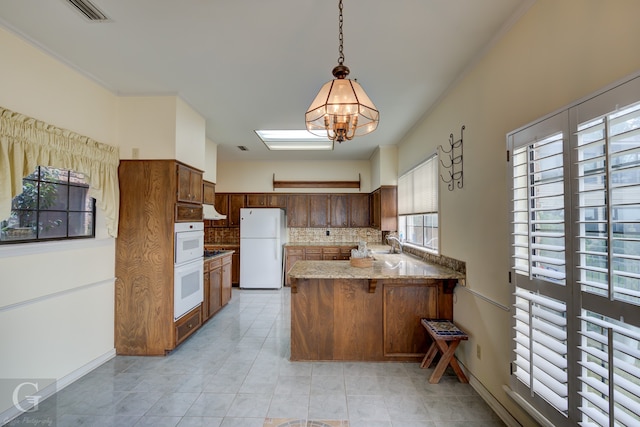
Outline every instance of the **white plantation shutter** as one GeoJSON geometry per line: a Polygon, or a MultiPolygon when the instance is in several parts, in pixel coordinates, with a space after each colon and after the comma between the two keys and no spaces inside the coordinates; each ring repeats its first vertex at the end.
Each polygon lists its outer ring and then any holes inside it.
{"type": "Polygon", "coordinates": [[[581,317],[581,327],[580,359],[579,363],[581,368],[579,379],[581,385],[579,393],[582,399],[579,409],[583,416],[581,425],[593,425],[607,427],[611,425],[620,426],[640,426],[640,420],[640,350],[640,330],[623,322],[586,310],[581,317]]]}
{"type": "Polygon", "coordinates": [[[511,268],[510,281],[513,287],[513,347],[511,389],[556,426],[640,427],[640,76],[630,80],[508,135],[509,163],[511,190],[511,268]]]}
{"type": "Polygon", "coordinates": [[[515,328],[514,366],[514,375],[535,394],[542,398],[563,414],[568,410],[567,337],[566,304],[528,291],[521,288],[516,288],[514,311],[515,328]]]}
{"type": "Polygon", "coordinates": [[[640,304],[640,103],[595,119],[578,124],[577,140],[578,198],[578,219],[580,248],[579,281],[584,291],[636,304],[640,304]]]}
{"type": "Polygon", "coordinates": [[[512,230],[514,251],[513,256],[513,266],[516,273],[560,284],[565,284],[565,254],[563,145],[563,133],[558,132],[514,150],[513,157],[513,226],[512,230]]]}

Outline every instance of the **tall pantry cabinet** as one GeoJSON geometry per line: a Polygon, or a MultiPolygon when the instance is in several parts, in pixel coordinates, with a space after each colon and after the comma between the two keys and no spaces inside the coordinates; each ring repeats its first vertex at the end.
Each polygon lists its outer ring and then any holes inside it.
{"type": "Polygon", "coordinates": [[[202,221],[202,172],[174,160],[121,160],[119,168],[120,202],[119,233],[116,242],[115,323],[115,344],[117,355],[163,355],[173,349],[199,326],[202,320],[201,306],[174,322],[173,314],[174,270],[174,222],[193,221],[202,221]]]}

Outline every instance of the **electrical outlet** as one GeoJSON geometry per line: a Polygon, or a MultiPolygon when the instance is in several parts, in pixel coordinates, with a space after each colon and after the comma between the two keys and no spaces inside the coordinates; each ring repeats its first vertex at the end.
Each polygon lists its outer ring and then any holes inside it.
{"type": "Polygon", "coordinates": [[[326,230],[326,236],[330,236],[330,230],[326,230]]]}
{"type": "Polygon", "coordinates": [[[478,359],[481,359],[481,347],[478,343],[476,346],[476,355],[478,359]]]}

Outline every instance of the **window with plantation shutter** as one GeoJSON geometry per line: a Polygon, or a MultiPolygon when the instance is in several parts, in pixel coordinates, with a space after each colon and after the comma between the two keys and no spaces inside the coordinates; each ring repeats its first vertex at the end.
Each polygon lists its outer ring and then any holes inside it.
{"type": "Polygon", "coordinates": [[[511,198],[511,281],[513,292],[511,390],[551,424],[558,426],[640,426],[640,271],[640,77],[636,76],[508,135],[509,167],[511,198]]]}

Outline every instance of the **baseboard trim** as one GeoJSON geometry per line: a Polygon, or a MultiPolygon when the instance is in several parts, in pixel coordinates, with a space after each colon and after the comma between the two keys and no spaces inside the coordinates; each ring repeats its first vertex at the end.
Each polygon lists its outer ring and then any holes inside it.
{"type": "Polygon", "coordinates": [[[484,386],[474,375],[470,373],[468,369],[458,360],[459,364],[467,377],[471,386],[508,427],[523,427],[492,394],[484,386]]]}
{"type": "Polygon", "coordinates": [[[554,427],[555,425],[551,422],[543,415],[529,403],[519,394],[506,385],[503,385],[503,389],[508,395],[512,399],[521,407],[543,427],[554,427]]]}
{"type": "MultiPolygon", "coordinates": [[[[52,384],[38,391],[38,394],[41,398],[40,403],[92,371],[116,356],[115,348],[114,348],[61,378],[52,384]]],[[[22,414],[23,412],[14,406],[0,413],[0,417],[1,425],[5,425],[22,414]]],[[[27,410],[33,408],[34,404],[26,400],[20,402],[20,407],[27,410]]]]}

